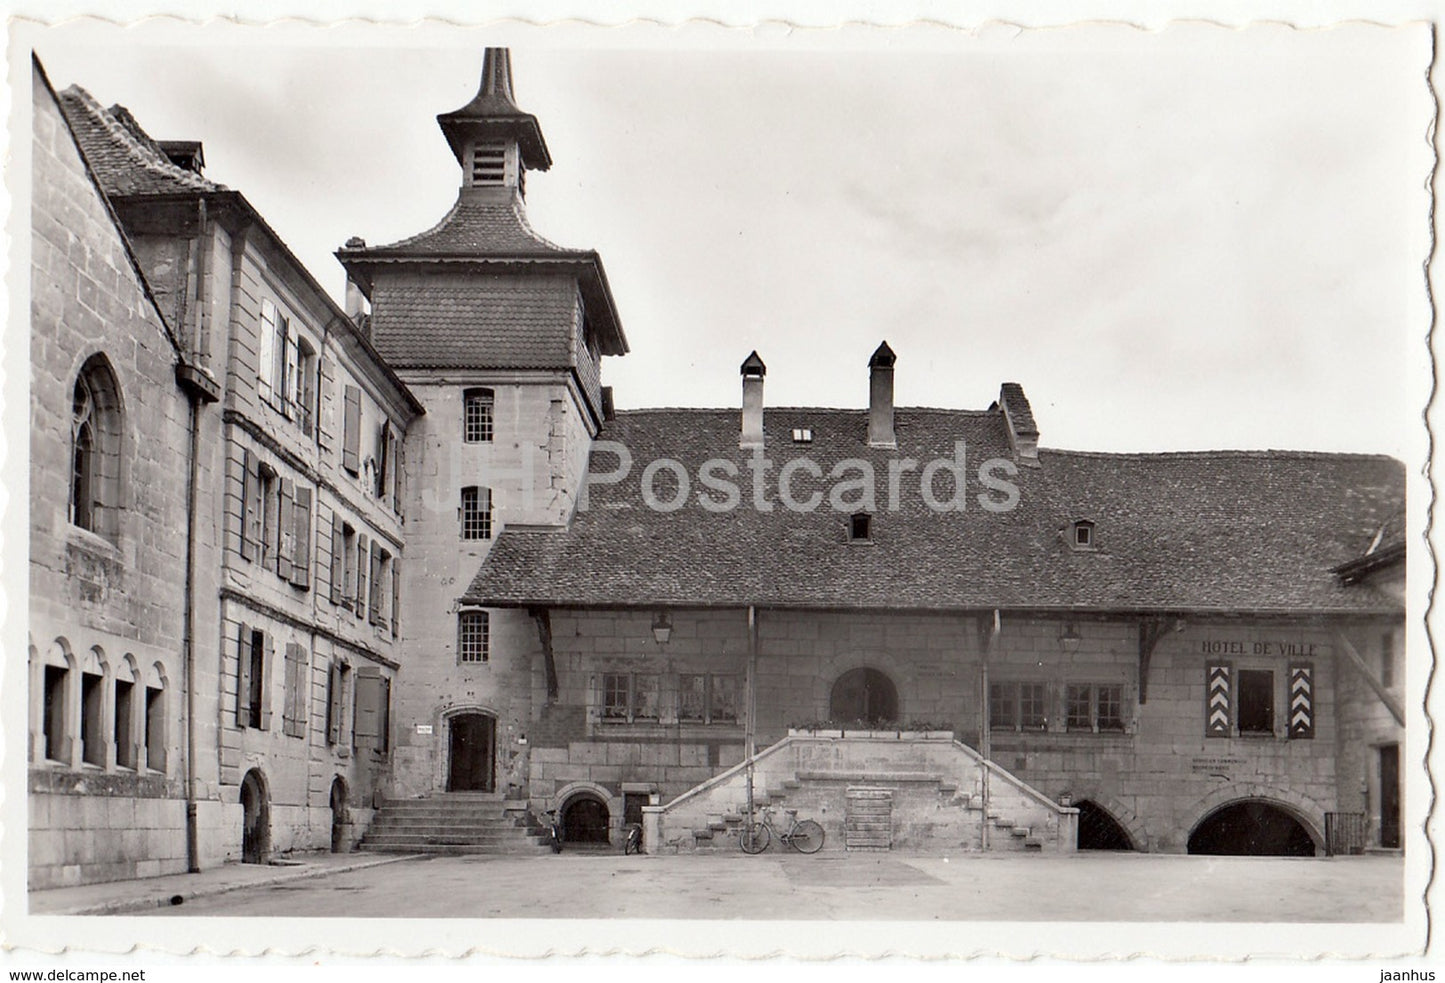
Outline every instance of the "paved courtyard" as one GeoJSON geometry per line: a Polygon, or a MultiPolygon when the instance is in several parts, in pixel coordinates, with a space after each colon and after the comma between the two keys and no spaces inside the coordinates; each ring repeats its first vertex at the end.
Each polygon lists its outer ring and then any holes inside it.
{"type": "Polygon", "coordinates": [[[905,920],[1325,922],[1391,922],[1403,919],[1403,859],[1375,856],[1326,859],[1203,857],[1128,854],[1081,854],[1061,857],[862,854],[808,857],[771,852],[754,858],[741,855],[648,857],[570,853],[558,856],[417,858],[377,867],[243,889],[146,912],[153,916],[313,916],[449,918],[896,919],[905,920]]]}

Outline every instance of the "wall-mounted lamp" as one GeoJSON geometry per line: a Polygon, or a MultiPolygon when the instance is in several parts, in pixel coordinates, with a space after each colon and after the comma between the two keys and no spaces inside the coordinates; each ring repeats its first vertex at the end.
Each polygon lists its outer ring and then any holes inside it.
{"type": "Polygon", "coordinates": [[[652,623],[652,630],[654,637],[658,644],[666,644],[670,639],[672,628],[670,617],[666,611],[658,611],[654,616],[652,623]]]}
{"type": "Polygon", "coordinates": [[[1076,652],[1082,640],[1073,623],[1068,623],[1064,631],[1059,637],[1059,644],[1063,651],[1068,652],[1076,652]]]}

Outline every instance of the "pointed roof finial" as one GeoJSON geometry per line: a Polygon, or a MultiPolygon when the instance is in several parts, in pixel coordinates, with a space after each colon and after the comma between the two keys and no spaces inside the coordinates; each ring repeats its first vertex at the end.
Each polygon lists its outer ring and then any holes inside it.
{"type": "Polygon", "coordinates": [[[438,115],[437,120],[460,163],[469,139],[478,136],[515,140],[519,146],[523,168],[547,171],[551,165],[551,159],[536,117],[523,111],[515,104],[509,48],[485,48],[480,85],[476,94],[468,104],[452,112],[438,115]]]}
{"type": "Polygon", "coordinates": [[[878,367],[887,368],[893,368],[896,361],[896,355],[885,340],[880,345],[871,356],[868,364],[870,368],[878,367]]]}
{"type": "Polygon", "coordinates": [[[765,365],[755,349],[745,360],[740,367],[740,374],[744,376],[761,377],[765,375],[766,371],[765,365]]]}

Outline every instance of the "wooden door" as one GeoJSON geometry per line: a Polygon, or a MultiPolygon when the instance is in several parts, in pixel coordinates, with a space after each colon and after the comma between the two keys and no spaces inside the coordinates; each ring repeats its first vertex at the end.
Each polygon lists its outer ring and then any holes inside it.
{"type": "Polygon", "coordinates": [[[1380,807],[1380,846],[1388,848],[1397,848],[1401,845],[1399,767],[1399,748],[1396,743],[1379,747],[1380,807]]]}
{"type": "Polygon", "coordinates": [[[494,790],[494,763],[495,719],[483,714],[463,714],[450,719],[450,761],[448,791],[479,791],[490,792],[494,790]]]}

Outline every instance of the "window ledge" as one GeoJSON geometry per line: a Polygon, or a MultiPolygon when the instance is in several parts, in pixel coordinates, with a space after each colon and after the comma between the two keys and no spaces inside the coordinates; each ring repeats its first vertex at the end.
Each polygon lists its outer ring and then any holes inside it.
{"type": "Polygon", "coordinates": [[[72,524],[68,524],[66,540],[68,545],[118,562],[124,558],[118,545],[102,535],[72,524]]]}

